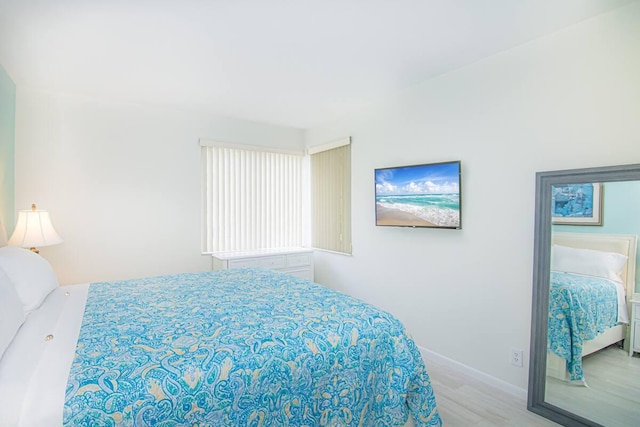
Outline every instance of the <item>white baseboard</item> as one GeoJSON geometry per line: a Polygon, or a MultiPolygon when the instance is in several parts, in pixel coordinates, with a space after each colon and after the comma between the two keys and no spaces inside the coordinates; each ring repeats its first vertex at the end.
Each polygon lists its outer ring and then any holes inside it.
{"type": "Polygon", "coordinates": [[[428,363],[430,360],[443,365],[448,366],[459,371],[468,376],[484,383],[490,386],[494,387],[523,400],[527,401],[527,390],[523,389],[471,367],[422,347],[418,345],[417,346],[426,362],[428,371],[428,363]]]}

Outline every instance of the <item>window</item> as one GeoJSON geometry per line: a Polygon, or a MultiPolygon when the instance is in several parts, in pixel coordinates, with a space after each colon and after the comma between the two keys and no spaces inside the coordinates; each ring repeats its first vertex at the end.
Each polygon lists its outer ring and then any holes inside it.
{"type": "Polygon", "coordinates": [[[351,233],[351,152],[350,137],[342,140],[309,149],[311,161],[311,232],[312,246],[316,248],[351,254],[352,250],[351,233]]]}
{"type": "Polygon", "coordinates": [[[201,140],[203,188],[203,224],[202,253],[302,246],[302,153],[266,151],[271,149],[267,148],[236,145],[232,146],[201,140]]]}

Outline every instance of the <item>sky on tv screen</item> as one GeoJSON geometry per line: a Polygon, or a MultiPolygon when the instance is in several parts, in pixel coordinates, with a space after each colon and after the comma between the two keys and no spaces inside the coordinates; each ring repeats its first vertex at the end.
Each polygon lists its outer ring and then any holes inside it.
{"type": "Polygon", "coordinates": [[[378,169],[375,176],[376,190],[376,195],[406,195],[429,194],[456,194],[460,192],[459,184],[460,166],[458,162],[447,163],[378,169]]]}

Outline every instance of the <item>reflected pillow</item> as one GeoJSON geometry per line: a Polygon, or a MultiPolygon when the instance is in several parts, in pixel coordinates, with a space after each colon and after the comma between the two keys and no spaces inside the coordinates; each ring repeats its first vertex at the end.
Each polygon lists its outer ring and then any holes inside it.
{"type": "Polygon", "coordinates": [[[608,252],[586,249],[579,249],[558,245],[554,245],[552,249],[551,270],[555,271],[573,273],[606,278],[620,283],[624,283],[622,276],[623,270],[628,257],[618,253],[612,252],[608,252]]]}
{"type": "Polygon", "coordinates": [[[23,305],[13,285],[10,280],[4,272],[0,269],[0,359],[13,339],[25,319],[23,305]]]}
{"type": "Polygon", "coordinates": [[[18,295],[24,306],[25,313],[32,311],[39,307],[49,293],[53,291],[58,285],[58,281],[52,268],[48,261],[39,255],[29,250],[12,246],[0,247],[0,267],[8,277],[13,284],[18,295]]]}

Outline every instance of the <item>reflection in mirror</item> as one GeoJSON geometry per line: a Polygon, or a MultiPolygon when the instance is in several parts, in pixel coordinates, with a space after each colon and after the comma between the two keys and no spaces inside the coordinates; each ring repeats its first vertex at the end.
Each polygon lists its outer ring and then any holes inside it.
{"type": "Polygon", "coordinates": [[[539,173],[537,177],[536,198],[536,223],[530,371],[528,409],[564,425],[613,426],[637,426],[640,419],[640,355],[632,350],[640,344],[640,290],[636,285],[640,285],[637,251],[637,237],[640,232],[640,165],[622,166],[539,173]],[[633,329],[634,314],[639,325],[636,333],[633,329]]]}

